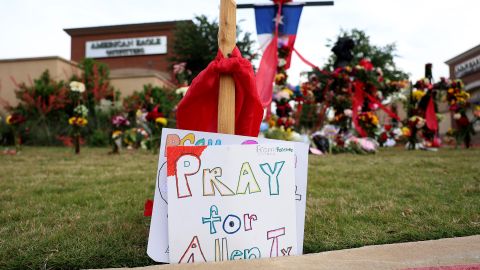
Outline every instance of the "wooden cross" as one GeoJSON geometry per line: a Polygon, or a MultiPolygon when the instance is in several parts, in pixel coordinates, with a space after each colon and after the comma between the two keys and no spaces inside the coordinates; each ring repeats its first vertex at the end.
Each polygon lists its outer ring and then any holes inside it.
{"type": "MultiPolygon", "coordinates": [[[[235,134],[235,85],[232,76],[226,75],[221,75],[220,79],[220,83],[218,107],[218,132],[226,134],[235,134]]],[[[236,45],[236,4],[235,0],[221,0],[220,7],[218,42],[219,48],[225,57],[228,57],[236,45]]]]}

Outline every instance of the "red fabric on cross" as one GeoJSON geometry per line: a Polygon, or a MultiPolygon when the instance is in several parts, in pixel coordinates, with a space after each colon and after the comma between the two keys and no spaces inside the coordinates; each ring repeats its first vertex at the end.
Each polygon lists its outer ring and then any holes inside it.
{"type": "Polygon", "coordinates": [[[260,125],[263,115],[263,110],[257,90],[252,65],[248,60],[242,57],[240,52],[236,46],[228,58],[225,58],[219,50],[216,58],[194,79],[185,96],[178,106],[176,117],[177,117],[177,128],[191,130],[209,132],[217,132],[219,87],[220,75],[231,75],[235,82],[235,135],[258,136],[260,125]]]}

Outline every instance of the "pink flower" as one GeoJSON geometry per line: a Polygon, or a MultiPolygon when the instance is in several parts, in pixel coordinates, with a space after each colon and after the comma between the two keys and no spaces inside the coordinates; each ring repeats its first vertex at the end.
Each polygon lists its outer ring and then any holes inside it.
{"type": "Polygon", "coordinates": [[[130,122],[124,117],[120,115],[119,115],[112,117],[112,124],[116,127],[126,126],[130,125],[130,122]]]}
{"type": "Polygon", "coordinates": [[[345,116],[350,117],[351,117],[353,112],[352,111],[351,109],[345,109],[344,112],[345,116]]]}
{"type": "Polygon", "coordinates": [[[173,67],[173,72],[174,74],[178,74],[184,72],[186,68],[186,62],[180,62],[182,63],[174,64],[173,67]]]}

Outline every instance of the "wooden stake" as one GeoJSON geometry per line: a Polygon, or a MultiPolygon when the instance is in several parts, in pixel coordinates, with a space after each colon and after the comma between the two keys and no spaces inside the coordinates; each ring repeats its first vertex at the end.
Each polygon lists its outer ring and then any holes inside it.
{"type": "MultiPolygon", "coordinates": [[[[218,132],[226,134],[235,134],[235,85],[232,76],[222,75],[220,79],[219,99],[218,106],[218,132]]],[[[226,58],[232,51],[236,44],[236,4],[235,0],[221,0],[220,5],[220,10],[218,40],[219,48],[226,58]]]]}

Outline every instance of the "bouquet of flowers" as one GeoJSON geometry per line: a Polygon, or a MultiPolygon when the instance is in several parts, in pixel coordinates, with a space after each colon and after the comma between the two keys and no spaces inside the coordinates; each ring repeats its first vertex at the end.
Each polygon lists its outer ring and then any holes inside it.
{"type": "Polygon", "coordinates": [[[358,115],[358,122],[362,129],[366,131],[368,137],[373,138],[375,138],[375,134],[377,130],[379,127],[379,121],[377,116],[371,111],[366,111],[368,112],[363,112],[358,115]]]}
{"type": "Polygon", "coordinates": [[[129,120],[125,117],[122,115],[115,115],[117,116],[113,116],[111,121],[113,129],[111,139],[112,137],[113,144],[113,148],[112,153],[116,154],[120,151],[122,143],[122,139],[124,130],[126,130],[130,124],[129,120]]]}
{"type": "Polygon", "coordinates": [[[72,81],[70,84],[71,96],[73,103],[77,105],[73,110],[73,115],[68,119],[68,123],[71,128],[71,134],[72,140],[74,144],[75,150],[75,154],[80,154],[80,138],[82,129],[86,127],[88,123],[87,117],[89,112],[88,108],[82,104],[83,98],[82,94],[85,90],[85,86],[82,82],[72,81]]]}
{"type": "Polygon", "coordinates": [[[14,140],[15,148],[15,153],[19,151],[21,147],[22,142],[21,138],[20,131],[21,124],[25,122],[27,120],[26,119],[22,114],[18,113],[14,113],[9,115],[8,115],[5,120],[7,125],[11,127],[14,140]]]}
{"type": "Polygon", "coordinates": [[[350,136],[363,137],[367,137],[380,140],[384,139],[383,144],[391,137],[384,138],[387,134],[381,135],[382,131],[379,119],[376,114],[376,110],[381,109],[393,118],[398,119],[398,116],[383,105],[392,102],[394,96],[407,85],[405,81],[388,81],[383,79],[383,72],[380,68],[376,68],[369,60],[364,58],[359,61],[358,65],[338,67],[331,72],[323,70],[315,70],[310,74],[308,83],[304,88],[311,92],[311,99],[318,104],[317,108],[321,108],[318,117],[317,127],[321,127],[325,121],[330,125],[338,127],[338,136],[334,141],[336,150],[344,146],[349,152],[358,140],[350,140],[351,144],[346,144],[350,136]]]}

